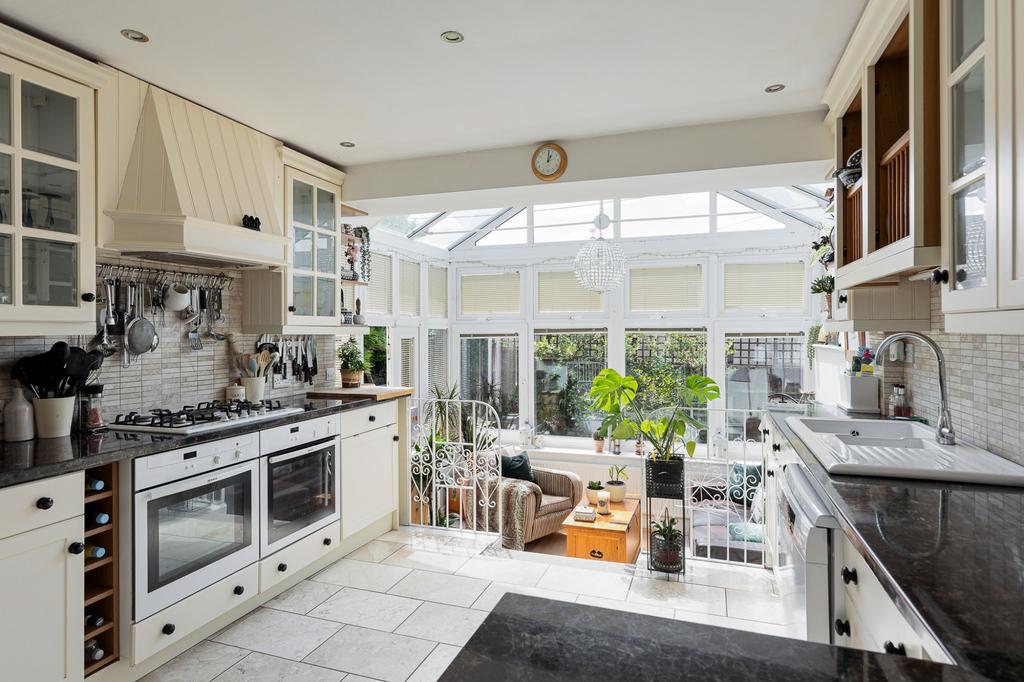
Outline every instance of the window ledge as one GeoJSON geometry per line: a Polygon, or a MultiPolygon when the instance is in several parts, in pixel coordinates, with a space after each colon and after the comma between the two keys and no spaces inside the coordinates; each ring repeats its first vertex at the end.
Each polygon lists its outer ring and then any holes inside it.
{"type": "Polygon", "coordinates": [[[547,446],[549,447],[531,448],[527,450],[531,460],[535,460],[550,462],[565,462],[590,463],[606,465],[615,464],[621,466],[640,467],[642,458],[637,456],[632,452],[617,455],[606,452],[598,454],[591,449],[579,449],[564,447],[547,446]]]}

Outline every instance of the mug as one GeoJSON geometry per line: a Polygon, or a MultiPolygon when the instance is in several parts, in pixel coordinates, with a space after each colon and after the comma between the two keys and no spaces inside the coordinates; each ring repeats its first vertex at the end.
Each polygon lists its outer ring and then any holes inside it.
{"type": "Polygon", "coordinates": [[[164,307],[167,311],[178,312],[183,310],[188,307],[191,301],[190,289],[181,283],[175,283],[168,286],[163,299],[164,307]]]}

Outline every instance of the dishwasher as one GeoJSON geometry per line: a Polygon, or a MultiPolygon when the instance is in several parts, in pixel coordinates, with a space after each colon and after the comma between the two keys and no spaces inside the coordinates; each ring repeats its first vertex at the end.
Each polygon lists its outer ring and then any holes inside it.
{"type": "Polygon", "coordinates": [[[798,462],[785,465],[781,479],[778,513],[778,546],[776,550],[775,575],[789,622],[797,631],[793,634],[809,641],[830,643],[832,602],[830,585],[831,531],[839,526],[830,510],[815,490],[798,462]]]}

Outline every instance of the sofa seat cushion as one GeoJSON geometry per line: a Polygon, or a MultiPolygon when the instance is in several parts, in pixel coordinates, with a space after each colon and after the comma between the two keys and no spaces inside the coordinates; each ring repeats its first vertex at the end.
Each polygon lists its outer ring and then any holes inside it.
{"type": "Polygon", "coordinates": [[[543,516],[560,512],[567,512],[572,509],[573,503],[570,497],[555,496],[544,494],[542,497],[540,506],[537,513],[538,516],[543,516]]]}

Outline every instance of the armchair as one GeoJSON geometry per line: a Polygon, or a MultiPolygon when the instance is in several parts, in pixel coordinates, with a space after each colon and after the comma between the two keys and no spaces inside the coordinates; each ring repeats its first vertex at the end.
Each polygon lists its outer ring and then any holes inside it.
{"type": "Polygon", "coordinates": [[[534,467],[535,483],[513,479],[502,479],[502,496],[504,505],[502,536],[503,546],[509,549],[522,550],[526,544],[558,530],[584,494],[580,477],[573,472],[534,467]]]}

